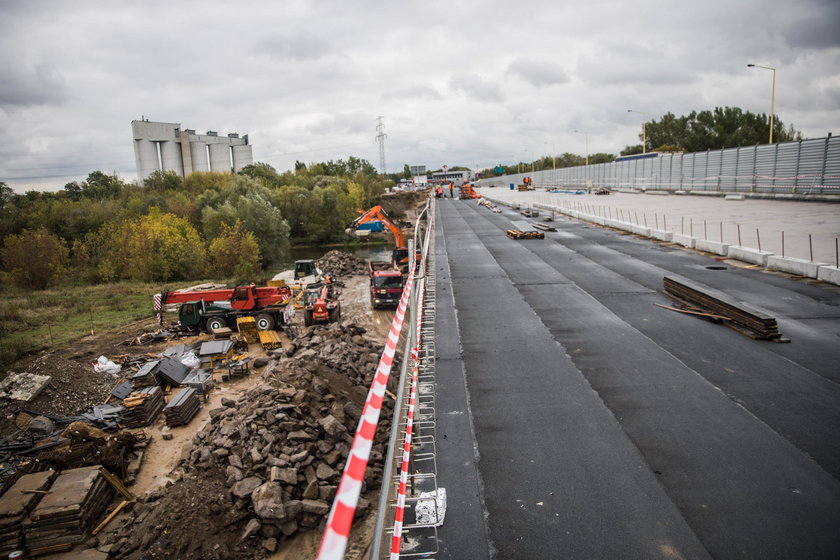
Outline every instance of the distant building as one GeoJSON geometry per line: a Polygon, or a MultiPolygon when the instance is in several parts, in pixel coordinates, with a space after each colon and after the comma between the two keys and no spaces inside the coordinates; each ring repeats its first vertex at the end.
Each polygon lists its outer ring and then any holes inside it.
{"type": "Polygon", "coordinates": [[[248,135],[240,136],[236,132],[220,137],[215,131],[209,131],[205,134],[197,134],[191,129],[182,130],[179,123],[153,122],[144,119],[131,121],[138,178],[142,181],[155,171],[175,171],[179,176],[184,177],[195,171],[218,171],[237,172],[253,162],[252,146],[248,143],[248,135]]]}
{"type": "Polygon", "coordinates": [[[444,183],[453,182],[457,186],[470,181],[470,171],[466,170],[462,171],[450,171],[445,171],[432,173],[430,177],[430,182],[437,183],[444,183]]]}

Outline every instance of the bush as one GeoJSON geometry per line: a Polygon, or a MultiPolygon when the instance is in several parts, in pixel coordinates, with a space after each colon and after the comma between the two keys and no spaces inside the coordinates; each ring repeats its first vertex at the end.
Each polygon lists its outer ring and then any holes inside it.
{"type": "Polygon", "coordinates": [[[42,228],[34,231],[24,230],[21,234],[8,236],[5,240],[2,252],[3,265],[14,283],[20,287],[38,290],[44,289],[58,280],[60,276],[66,269],[68,262],[68,251],[61,239],[42,228]]]}

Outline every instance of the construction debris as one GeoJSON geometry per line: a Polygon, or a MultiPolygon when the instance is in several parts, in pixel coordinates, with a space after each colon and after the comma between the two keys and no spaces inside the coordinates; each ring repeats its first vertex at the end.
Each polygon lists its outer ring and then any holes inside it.
{"type": "Polygon", "coordinates": [[[56,471],[46,471],[22,476],[0,499],[0,556],[5,557],[12,551],[21,550],[24,545],[23,541],[22,524],[32,510],[43,497],[57,475],[56,471]]]}
{"type": "Polygon", "coordinates": [[[23,530],[26,547],[33,549],[82,542],[101,517],[113,495],[113,488],[100,472],[100,465],[63,471],[55,480],[50,489],[51,494],[46,494],[23,523],[23,530]]]}
{"type": "Polygon", "coordinates": [[[122,423],[127,428],[136,428],[148,426],[154,422],[158,415],[165,405],[163,392],[159,386],[153,386],[141,391],[137,391],[130,393],[123,401],[123,405],[125,409],[122,415],[122,423]]]}
{"type": "MultiPolygon", "coordinates": [[[[262,557],[261,540],[274,538],[274,546],[298,533],[320,527],[329,511],[352,439],[382,347],[365,337],[365,330],[348,321],[300,329],[298,337],[282,351],[283,358],[271,360],[262,375],[263,381],[235,400],[223,398],[221,407],[210,411],[210,422],[194,435],[192,450],[182,466],[184,472],[181,480],[133,507],[125,524],[115,532],[102,531],[100,543],[109,546],[113,555],[129,560],[174,555],[180,558],[236,557],[241,558],[262,557]],[[190,527],[200,522],[209,538],[195,539],[190,527]],[[145,538],[147,534],[167,536],[163,546],[157,538],[145,538]],[[261,539],[240,539],[244,535],[261,535],[261,539]]],[[[386,399],[365,479],[365,486],[358,513],[365,513],[369,505],[364,493],[379,487],[392,401],[386,399]]]]}
{"type": "Polygon", "coordinates": [[[316,264],[319,269],[325,273],[329,273],[339,277],[344,277],[356,275],[367,275],[367,266],[365,261],[349,253],[337,250],[332,250],[327,253],[321,258],[316,260],[316,264]]]}
{"type": "Polygon", "coordinates": [[[544,233],[540,231],[532,231],[510,230],[506,231],[507,236],[513,239],[544,239],[544,233]]]}
{"type": "Polygon", "coordinates": [[[164,413],[166,420],[166,425],[170,427],[174,427],[187,424],[195,415],[201,407],[201,401],[198,397],[196,390],[192,388],[187,388],[182,390],[173,397],[164,409],[164,413]]]}
{"type": "Polygon", "coordinates": [[[556,228],[545,223],[534,223],[533,226],[534,227],[544,231],[552,232],[556,232],[557,230],[556,228]]]}
{"type": "Polygon", "coordinates": [[[776,342],[789,342],[789,339],[782,337],[775,318],[765,313],[733,299],[723,292],[700,285],[682,277],[672,276],[665,276],[663,280],[664,289],[663,293],[684,306],[687,310],[697,312],[696,314],[711,314],[728,326],[754,339],[764,339],[776,342]]]}
{"type": "Polygon", "coordinates": [[[492,212],[497,213],[501,213],[501,209],[500,209],[494,204],[486,199],[483,198],[479,200],[478,204],[485,207],[489,208],[492,212]]]}

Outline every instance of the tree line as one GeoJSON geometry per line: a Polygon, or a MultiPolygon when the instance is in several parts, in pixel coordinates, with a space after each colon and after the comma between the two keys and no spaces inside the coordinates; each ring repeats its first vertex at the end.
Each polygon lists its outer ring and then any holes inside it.
{"type": "Polygon", "coordinates": [[[5,279],[25,288],[42,289],[60,280],[90,283],[130,279],[150,282],[195,279],[208,274],[245,281],[285,256],[291,244],[322,244],[341,241],[346,224],[355,219],[357,208],[369,208],[392,183],[379,175],[369,162],[352,156],[346,160],[306,164],[297,161],[294,170],[280,173],[266,163],[253,163],[236,174],[220,172],[195,172],[184,178],[171,171],[156,171],[140,183],[126,182],[115,175],[94,171],[83,181],[69,183],[59,192],[30,191],[19,195],[0,182],[0,255],[5,279]]]}
{"type": "MultiPolygon", "coordinates": [[[[638,139],[645,142],[644,151],[642,143],[626,146],[619,155],[631,155],[645,152],[696,152],[761,144],[769,141],[769,117],[765,114],[754,114],[736,107],[717,107],[713,110],[693,111],[686,115],[678,117],[669,112],[659,119],[646,122],[644,134],[639,130],[638,139]]],[[[518,162],[510,165],[500,164],[493,168],[484,169],[479,172],[481,177],[531,172],[585,165],[586,157],[566,152],[558,155],[546,155],[530,162],[518,162]]],[[[803,135],[791,125],[786,127],[783,122],[774,116],[773,138],[776,143],[801,140],[803,135]]],[[[589,164],[609,163],[618,156],[608,153],[589,154],[589,164]]]]}

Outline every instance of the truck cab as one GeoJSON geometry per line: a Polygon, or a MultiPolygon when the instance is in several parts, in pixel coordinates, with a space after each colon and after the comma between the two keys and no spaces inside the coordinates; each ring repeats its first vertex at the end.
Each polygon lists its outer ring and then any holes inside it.
{"type": "Polygon", "coordinates": [[[388,263],[369,262],[370,289],[372,308],[390,307],[394,307],[398,305],[402,295],[404,284],[404,277],[400,270],[395,269],[388,263]]]}

